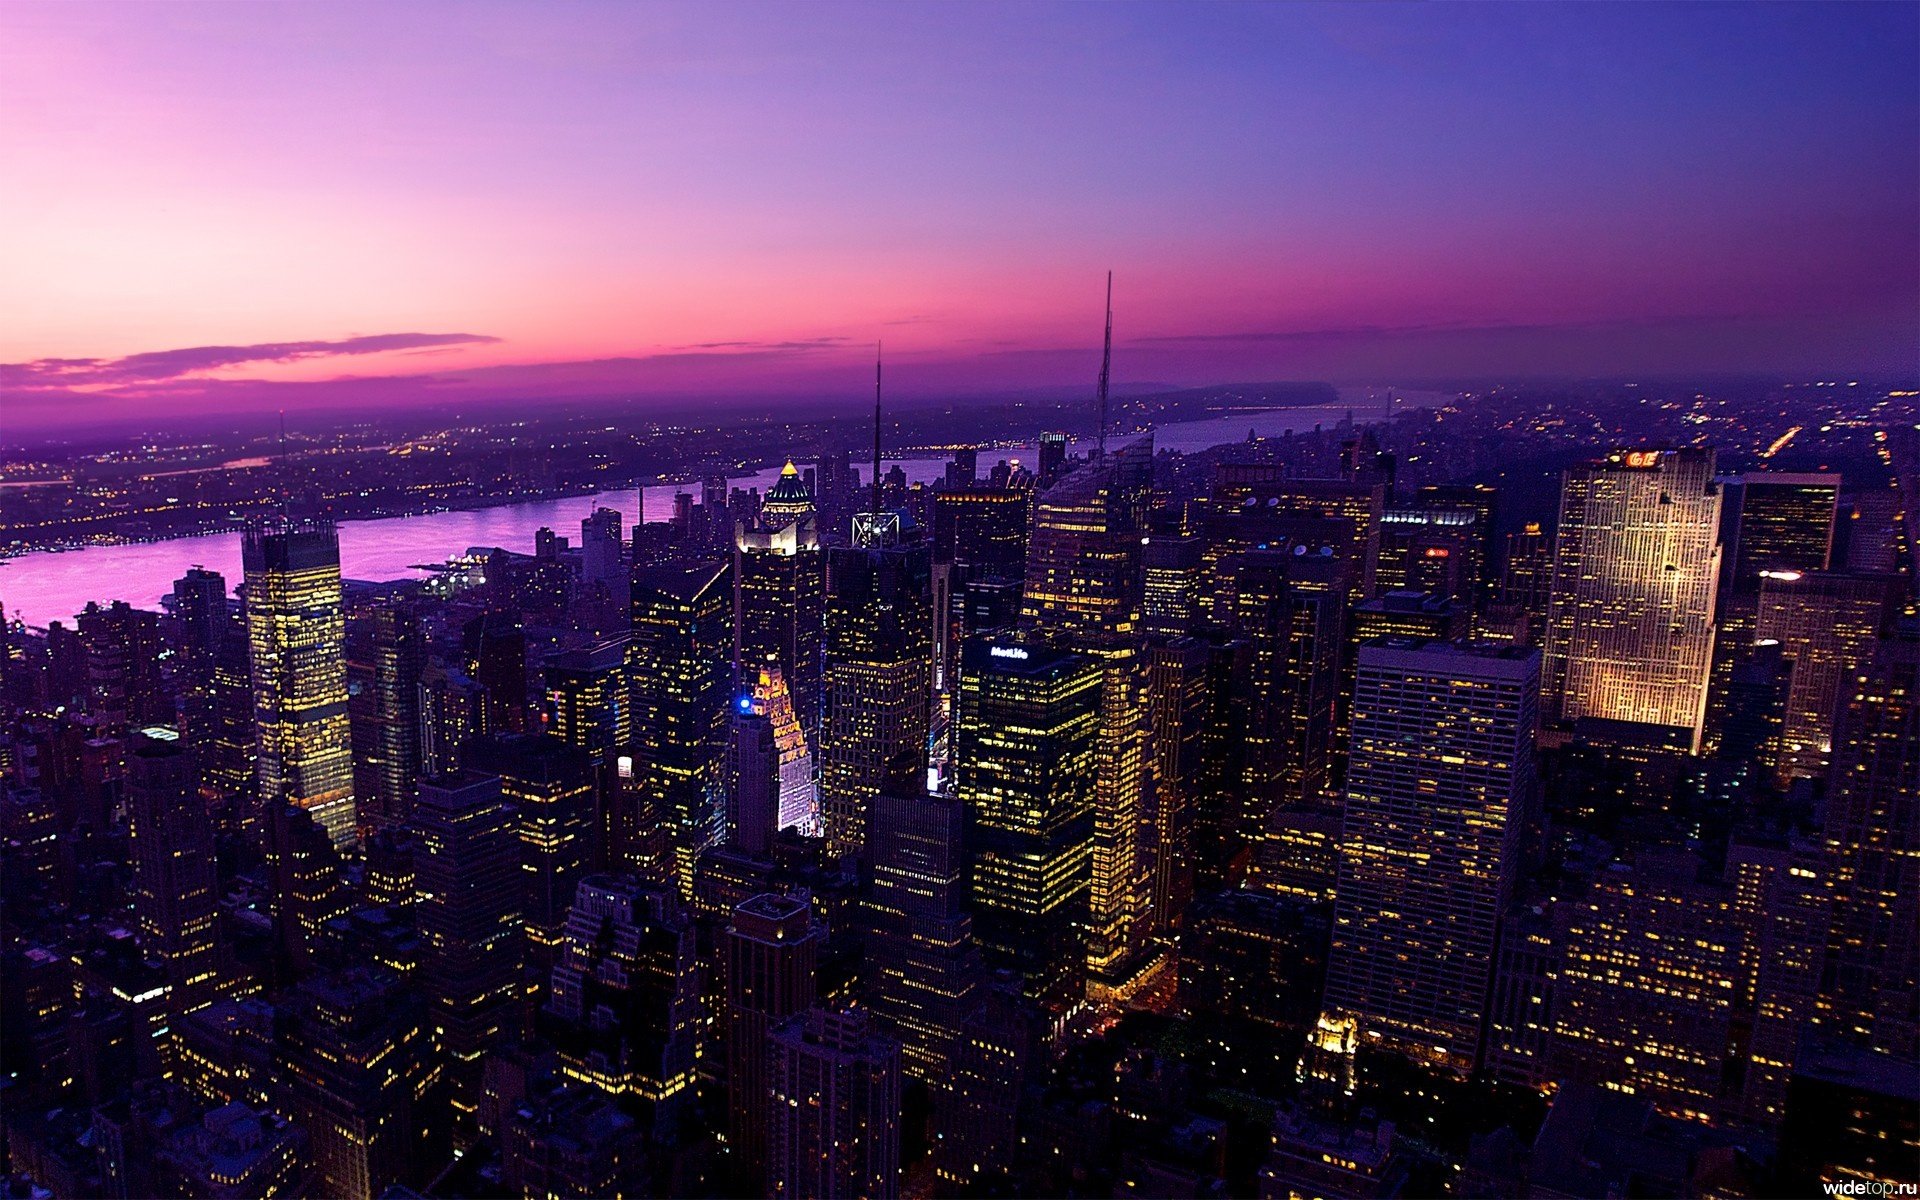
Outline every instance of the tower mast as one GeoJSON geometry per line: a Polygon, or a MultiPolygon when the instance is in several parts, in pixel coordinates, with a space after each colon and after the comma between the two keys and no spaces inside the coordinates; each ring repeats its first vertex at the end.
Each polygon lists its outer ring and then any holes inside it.
{"type": "Polygon", "coordinates": [[[881,424],[882,420],[881,397],[881,343],[877,341],[876,346],[873,461],[872,498],[872,513],[877,517],[882,510],[881,461],[881,424]]]}
{"type": "Polygon", "coordinates": [[[1108,422],[1112,332],[1112,271],[1109,270],[1107,280],[1105,330],[1102,362],[1098,385],[1098,452],[1100,457],[1105,458],[1108,422]]]}

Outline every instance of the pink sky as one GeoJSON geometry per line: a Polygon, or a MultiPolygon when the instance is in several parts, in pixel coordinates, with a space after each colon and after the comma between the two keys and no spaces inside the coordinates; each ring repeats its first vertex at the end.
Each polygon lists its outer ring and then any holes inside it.
{"type": "Polygon", "coordinates": [[[0,9],[0,253],[0,393],[17,424],[55,422],[76,398],[103,412],[458,394],[857,392],[872,340],[883,338],[905,389],[992,390],[1090,379],[1103,271],[1116,270],[1117,378],[1132,383],[1316,377],[1364,383],[1443,374],[1911,370],[1920,311],[1915,9],[1902,5],[1385,7],[437,5],[14,3],[0,9]]]}

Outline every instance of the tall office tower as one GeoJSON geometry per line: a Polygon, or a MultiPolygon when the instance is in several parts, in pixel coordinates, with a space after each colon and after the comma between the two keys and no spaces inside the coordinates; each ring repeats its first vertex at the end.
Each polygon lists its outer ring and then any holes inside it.
{"type": "Polygon", "coordinates": [[[962,491],[974,486],[978,477],[978,450],[972,446],[955,450],[952,458],[947,465],[943,477],[943,485],[946,492],[962,491]]]}
{"type": "Polygon", "coordinates": [[[1843,525],[1846,545],[1845,565],[1848,570],[1873,573],[1893,572],[1900,569],[1903,554],[1912,555],[1912,547],[1903,543],[1901,493],[1890,488],[1843,496],[1842,507],[1847,515],[1843,525]]]}
{"type": "Polygon", "coordinates": [[[816,963],[827,932],[813,923],[810,904],[804,896],[760,894],[736,907],[725,936],[725,1028],[729,1141],[741,1165],[742,1181],[759,1193],[765,1184],[768,1118],[770,1114],[769,1034],[787,1019],[812,1007],[816,998],[816,963]]]}
{"type": "Polygon", "coordinates": [[[1250,648],[1249,671],[1241,681],[1248,706],[1242,715],[1239,789],[1243,835],[1257,838],[1275,811],[1317,806],[1330,800],[1343,657],[1348,651],[1344,620],[1351,573],[1336,557],[1253,550],[1220,562],[1227,627],[1250,648]]]}
{"type": "Polygon", "coordinates": [[[1031,491],[1025,488],[974,488],[944,491],[934,497],[931,581],[935,619],[933,648],[936,686],[944,693],[951,689],[957,663],[958,645],[965,635],[960,630],[954,604],[970,581],[1021,580],[1025,570],[1031,491]]]}
{"type": "Polygon", "coordinates": [[[490,611],[468,621],[462,631],[465,672],[483,691],[485,704],[483,730],[490,733],[522,733],[531,732],[527,672],[526,633],[519,615],[490,611]]]}
{"type": "Polygon", "coordinates": [[[173,720],[173,705],[161,672],[163,642],[158,613],[133,608],[123,601],[113,601],[106,609],[91,601],[78,618],[79,639],[85,652],[88,687],[88,711],[98,718],[104,735],[121,738],[133,727],[173,720]]]}
{"type": "Polygon", "coordinates": [[[925,787],[931,712],[933,615],[930,604],[929,554],[925,546],[905,545],[880,548],[837,548],[829,553],[825,651],[826,719],[821,790],[827,853],[834,858],[864,855],[872,806],[882,791],[925,787]]]}
{"type": "Polygon", "coordinates": [[[958,1194],[981,1194],[968,1188],[1000,1177],[1010,1166],[1006,1148],[1019,1145],[1021,1100],[1033,1044],[1032,1027],[1038,1015],[1021,991],[1018,978],[1004,973],[982,981],[977,1002],[956,1039],[954,1061],[936,1097],[933,1165],[937,1179],[958,1194]]]}
{"type": "Polygon", "coordinates": [[[971,488],[941,492],[934,499],[932,557],[937,564],[964,562],[982,572],[982,577],[1018,577],[1024,572],[1027,549],[1029,490],[1017,488],[971,488]]]}
{"type": "Polygon", "coordinates": [[[282,966],[295,973],[305,973],[327,947],[327,924],[347,913],[350,899],[343,880],[341,857],[330,836],[309,810],[282,803],[264,814],[266,857],[272,876],[274,911],[282,966]]]}
{"type": "Polygon", "coordinates": [[[1195,638],[1181,637],[1148,646],[1145,663],[1152,772],[1151,802],[1147,805],[1150,929],[1164,941],[1176,934],[1195,893],[1194,824],[1205,797],[1204,753],[1210,685],[1208,646],[1195,638]]]}
{"type": "Polygon", "coordinates": [[[1920,642],[1909,625],[1899,636],[1884,639],[1869,662],[1853,671],[1840,700],[1821,838],[1833,915],[1832,934],[1827,950],[1823,1019],[1841,1039],[1909,1064],[1920,1054],[1920,778],[1920,642]]]}
{"type": "Polygon", "coordinates": [[[389,825],[405,820],[410,811],[420,769],[420,685],[426,666],[426,640],[415,609],[403,604],[382,604],[371,613],[371,738],[361,777],[371,786],[358,789],[362,824],[389,825]]]}
{"type": "Polygon", "coordinates": [[[1553,572],[1553,537],[1543,531],[1538,522],[1527,522],[1519,532],[1507,535],[1506,554],[1498,595],[1502,602],[1520,607],[1537,619],[1544,620],[1548,608],[1553,572]]]}
{"type": "Polygon", "coordinates": [[[1144,437],[1106,458],[1075,471],[1040,496],[1029,545],[1021,622],[1060,637],[1133,632],[1137,624],[1141,599],[1139,560],[1151,489],[1153,452],[1152,437],[1144,437]]]}
{"type": "Polygon", "coordinates": [[[258,802],[267,812],[287,803],[310,812],[339,849],[350,847],[357,837],[345,657],[345,635],[337,533],[331,523],[302,523],[279,528],[250,528],[243,537],[243,559],[257,740],[258,802]]]}
{"type": "Polygon", "coordinates": [[[1845,699],[1842,688],[1856,669],[1870,661],[1881,632],[1896,613],[1900,579],[1895,576],[1869,576],[1770,568],[1762,573],[1753,631],[1756,642],[1777,641],[1782,655],[1792,660],[1791,679],[1778,762],[1781,784],[1793,778],[1824,778],[1827,772],[1835,714],[1845,699]]]}
{"type": "Polygon", "coordinates": [[[491,736],[469,742],[463,764],[472,771],[500,777],[503,796],[517,811],[524,918],[531,967],[537,976],[553,963],[564,936],[569,906],[595,855],[596,819],[596,771],[588,753],[551,738],[507,734],[491,736]]]}
{"type": "Polygon", "coordinates": [[[726,842],[748,856],[765,859],[769,854],[773,837],[778,828],[782,782],[782,764],[773,721],[763,700],[750,693],[743,695],[731,716],[726,768],[726,842]]]}
{"type": "Polygon", "coordinates": [[[1554,1075],[1568,1079],[1586,1078],[1646,1096],[1669,1114],[1701,1121],[1716,1120],[1723,1083],[1735,1056],[1734,1022],[1739,1015],[1745,937],[1732,888],[1720,882],[1699,883],[1699,862],[1692,854],[1648,854],[1635,865],[1617,864],[1598,875],[1585,895],[1556,906],[1554,939],[1560,958],[1552,999],[1554,1075]]]}
{"type": "Polygon", "coordinates": [[[464,670],[430,661],[424,669],[418,691],[419,704],[420,776],[451,774],[461,769],[463,748],[468,740],[487,731],[487,700],[483,690],[464,670]]]}
{"type": "Polygon", "coordinates": [[[955,792],[969,810],[972,832],[971,897],[977,935],[992,964],[1022,971],[1030,994],[1062,1009],[1082,999],[1086,952],[1083,935],[1091,866],[1102,671],[1100,661],[1044,647],[979,637],[963,647],[954,747],[955,792]]]}
{"type": "Polygon", "coordinates": [[[1586,717],[1651,725],[1689,751],[1699,747],[1714,640],[1714,619],[1720,552],[1717,542],[1720,502],[1711,449],[1617,451],[1598,462],[1565,471],[1545,648],[1545,704],[1547,717],[1570,724],[1586,717]]]}
{"type": "Polygon", "coordinates": [[[368,1200],[389,1194],[389,1186],[423,1186],[439,1158],[433,1150],[446,1124],[431,1096],[440,1076],[421,1006],[399,978],[381,968],[361,968],[304,980],[293,998],[279,1052],[293,1116],[307,1131],[321,1194],[346,1200],[368,1200]]]}
{"type": "Polygon", "coordinates": [[[814,496],[792,461],[787,461],[774,485],[768,491],[761,507],[762,520],[769,529],[781,529],[801,520],[812,518],[816,511],[814,496]]]}
{"type": "Polygon", "coordinates": [[[822,654],[825,593],[825,558],[812,516],[803,515],[784,525],[756,531],[742,523],[736,527],[734,568],[733,655],[734,678],[742,691],[751,686],[753,675],[770,655],[777,661],[789,688],[809,747],[817,746],[823,721],[822,654]]]}
{"type": "Polygon", "coordinates": [[[609,600],[624,605],[628,599],[628,572],[625,560],[621,513],[616,509],[596,508],[593,513],[582,521],[581,532],[582,567],[582,586],[590,596],[596,588],[603,590],[609,600]]]}
{"type": "Polygon", "coordinates": [[[891,1200],[899,1194],[901,1087],[900,1047],[872,1029],[865,1011],[834,1012],[813,1008],[778,1025],[769,1037],[770,1122],[768,1132],[768,1195],[778,1198],[891,1200]]]}
{"type": "Polygon", "coordinates": [[[1728,572],[1722,586],[1751,587],[1764,571],[1823,571],[1831,567],[1842,477],[1836,474],[1749,473],[1734,480],[1725,501],[1722,539],[1728,572]]]}
{"type": "Polygon", "coordinates": [[[874,803],[869,843],[874,873],[867,914],[868,977],[866,983],[876,1022],[901,1043],[906,1072],[936,1088],[946,1081],[963,1021],[971,1009],[982,967],[965,904],[964,806],[957,798],[915,790],[905,794],[882,793],[874,803]]]}
{"type": "Polygon", "coordinates": [[[173,584],[174,614],[179,625],[181,645],[186,677],[192,686],[202,688],[210,686],[215,667],[233,631],[225,577],[217,572],[195,565],[173,584]]]}
{"type": "Polygon", "coordinates": [[[1154,535],[1144,544],[1142,554],[1143,586],[1143,627],[1148,633],[1175,636],[1194,632],[1202,620],[1204,583],[1201,538],[1154,535]]]}
{"type": "Polygon", "coordinates": [[[524,963],[520,842],[498,778],[469,773],[428,779],[421,784],[411,823],[416,834],[414,923],[424,945],[417,978],[430,1004],[430,1023],[453,1084],[453,1102],[464,1124],[471,1124],[479,1099],[480,1059],[488,1049],[520,1034],[519,996],[524,963]]]}
{"type": "Polygon", "coordinates": [[[819,837],[822,831],[815,756],[801,726],[789,686],[777,662],[768,659],[736,706],[735,731],[749,739],[744,743],[736,738],[729,751],[729,834],[758,843],[762,833],[793,828],[808,837],[819,837]],[[769,737],[773,760],[773,819],[770,829],[763,825],[762,799],[758,790],[766,781],[760,747],[762,737],[769,737]],[[748,788],[743,794],[731,790],[737,782],[748,788]],[[764,722],[764,728],[750,727],[742,722],[764,722]]]}
{"type": "Polygon", "coordinates": [[[1125,1002],[1152,980],[1165,960],[1151,937],[1152,904],[1149,802],[1152,788],[1146,669],[1142,649],[1133,639],[1113,638],[1087,644],[1085,653],[1101,663],[1102,677],[1096,744],[1094,813],[1087,914],[1087,973],[1089,998],[1099,1003],[1117,1005],[1125,1002]]]}
{"type": "Polygon", "coordinates": [[[632,741],[631,691],[628,674],[630,638],[623,636],[556,653],[548,661],[543,671],[546,696],[546,731],[568,744],[586,751],[599,761],[632,741]]]}
{"type": "Polygon", "coordinates": [[[1066,467],[1069,435],[1063,432],[1049,431],[1039,435],[1037,450],[1036,478],[1041,489],[1048,488],[1058,481],[1066,467]]]}
{"type": "Polygon", "coordinates": [[[674,872],[684,898],[691,896],[694,865],[701,853],[719,844],[724,832],[724,772],[728,713],[733,701],[731,655],[733,597],[729,564],[717,562],[686,568],[646,568],[635,571],[633,585],[633,717],[636,770],[641,790],[655,799],[666,822],[674,872]]]}
{"type": "MultiPolygon", "coordinates": [[[[219,818],[223,830],[238,830],[256,819],[259,811],[253,800],[256,793],[258,744],[254,727],[254,711],[249,650],[244,623],[234,619],[214,663],[209,695],[212,720],[205,739],[196,731],[186,731],[203,752],[202,793],[219,818]]],[[[256,823],[250,828],[257,843],[259,829],[256,823]]]]}
{"type": "Polygon", "coordinates": [[[823,452],[817,463],[818,492],[816,503],[831,525],[838,526],[838,519],[852,511],[856,484],[850,461],[850,453],[845,448],[823,452]]]}
{"type": "Polygon", "coordinates": [[[595,875],[582,881],[569,919],[561,957],[554,967],[548,1013],[564,1074],[616,1097],[628,1097],[646,1110],[655,1132],[669,1131],[688,1102],[696,1079],[696,1035],[700,1017],[701,976],[693,927],[674,892],[621,876],[595,875]]]}
{"type": "Polygon", "coordinates": [[[1357,479],[1289,479],[1280,466],[1271,464],[1223,464],[1217,470],[1203,518],[1209,568],[1231,555],[1267,547],[1304,546],[1310,555],[1327,546],[1333,557],[1351,565],[1350,601],[1356,603],[1374,594],[1386,489],[1383,482],[1357,479]]]}
{"type": "Polygon", "coordinates": [[[1375,587],[1376,594],[1397,590],[1424,591],[1452,599],[1469,613],[1478,606],[1488,532],[1478,512],[1468,508],[1443,506],[1443,501],[1433,500],[1434,507],[1396,507],[1383,510],[1375,587]]]}
{"type": "Polygon", "coordinates": [[[1537,651],[1505,647],[1403,643],[1374,643],[1360,649],[1332,943],[1323,1008],[1328,1019],[1353,1018],[1364,1038],[1420,1062],[1466,1074],[1474,1068],[1493,965],[1496,926],[1511,887],[1525,811],[1534,782],[1540,665],[1537,651]]]}
{"type": "Polygon", "coordinates": [[[143,944],[163,961],[171,991],[168,1004],[181,1016],[213,1002],[218,985],[218,904],[213,821],[198,792],[195,756],[172,728],[152,727],[133,733],[128,765],[127,809],[135,880],[133,905],[143,944]]]}

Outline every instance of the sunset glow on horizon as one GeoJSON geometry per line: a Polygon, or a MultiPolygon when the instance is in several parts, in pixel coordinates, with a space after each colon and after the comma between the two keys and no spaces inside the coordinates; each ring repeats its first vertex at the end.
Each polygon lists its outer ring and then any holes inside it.
{"type": "Polygon", "coordinates": [[[1920,128],[1911,99],[1917,9],[1907,5],[1285,7],[1001,6],[270,5],[12,3],[0,14],[0,148],[10,179],[0,194],[0,400],[23,427],[58,422],[76,401],[113,413],[159,396],[215,408],[417,402],[448,396],[853,394],[880,338],[904,392],[987,391],[1088,382],[1098,355],[1100,279],[1116,271],[1116,379],[1129,386],[1288,378],[1377,383],[1494,374],[1840,370],[1911,372],[1920,317],[1920,128]]]}

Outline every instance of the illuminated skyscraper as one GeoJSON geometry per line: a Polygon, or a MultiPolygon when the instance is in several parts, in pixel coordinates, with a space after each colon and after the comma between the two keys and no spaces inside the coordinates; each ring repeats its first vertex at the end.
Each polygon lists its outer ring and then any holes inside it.
{"type": "Polygon", "coordinates": [[[795,711],[810,748],[818,744],[823,720],[822,654],[825,593],[825,555],[818,540],[813,516],[802,515],[788,523],[761,530],[736,527],[734,570],[734,675],[742,690],[751,686],[754,673],[771,657],[778,663],[793,699],[795,711]]]}
{"type": "Polygon", "coordinates": [[[1920,1052],[1920,640],[1910,625],[1900,635],[1881,640],[1866,663],[1850,671],[1839,700],[1821,841],[1833,921],[1826,959],[1823,1019],[1846,1042],[1887,1057],[1891,1063],[1910,1064],[1920,1052]]]}
{"type": "Polygon", "coordinates": [[[972,487],[940,492],[934,498],[931,585],[936,624],[934,634],[935,680],[943,693],[951,690],[960,640],[964,637],[954,604],[970,581],[1019,581],[1025,571],[1031,494],[1029,489],[972,487]]]}
{"type": "Polygon", "coordinates": [[[782,529],[803,519],[811,520],[816,514],[815,498],[793,462],[788,461],[762,503],[762,520],[771,529],[782,529]]]}
{"type": "Polygon", "coordinates": [[[954,746],[955,787],[972,820],[972,901],[977,936],[994,964],[1022,971],[1030,994],[1062,1008],[1081,999],[1086,955],[1084,935],[1092,855],[1102,670],[1099,661],[1053,649],[982,637],[964,646],[954,746]]]}
{"type": "Polygon", "coordinates": [[[1730,886],[1698,881],[1698,861],[1691,856],[1648,854],[1640,864],[1616,864],[1597,878],[1586,894],[1556,906],[1555,941],[1561,956],[1552,994],[1554,1074],[1560,1078],[1589,1078],[1647,1096],[1665,1112],[1709,1122],[1719,1117],[1719,1096],[1735,1052],[1733,1025],[1740,1000],[1745,935],[1730,886]]]}
{"type": "Polygon", "coordinates": [[[79,639],[85,652],[88,683],[88,711],[98,718],[104,735],[119,738],[138,726],[173,721],[173,701],[165,688],[161,668],[162,642],[159,613],[134,608],[121,600],[104,607],[92,602],[78,617],[79,639]]]}
{"type": "Polygon", "coordinates": [[[923,545],[836,548],[829,555],[825,664],[827,713],[821,790],[827,850],[832,857],[864,854],[873,803],[883,791],[924,787],[930,719],[933,615],[929,598],[929,556],[923,545]]]}
{"type": "Polygon", "coordinates": [[[267,811],[287,803],[310,812],[338,848],[350,847],[357,837],[345,656],[345,637],[337,534],[331,523],[303,523],[280,528],[248,529],[242,543],[258,755],[258,801],[267,811]]]}
{"type": "Polygon", "coordinates": [[[627,1097],[647,1111],[655,1132],[670,1131],[690,1099],[695,1077],[701,980],[693,926],[674,893],[621,876],[595,875],[582,881],[568,920],[562,953],[553,969],[551,997],[547,1006],[550,1028],[565,1074],[615,1097],[627,1097]]]}
{"type": "Polygon", "coordinates": [[[1149,798],[1152,790],[1146,668],[1142,648],[1133,639],[1115,638],[1085,644],[1086,655],[1099,661],[1103,671],[1096,752],[1093,848],[1089,877],[1087,940],[1089,997],[1097,1002],[1120,1003],[1131,997],[1163,963],[1150,939],[1152,907],[1149,798]]]}
{"type": "Polygon", "coordinates": [[[1699,747],[1714,640],[1714,619],[1720,552],[1717,542],[1721,497],[1713,479],[1714,455],[1710,449],[1616,451],[1599,462],[1565,471],[1545,650],[1545,701],[1548,718],[1568,723],[1590,717],[1662,727],[1686,747],[1699,747]]]}
{"type": "Polygon", "coordinates": [[[1838,474],[1751,473],[1737,478],[1726,497],[1725,551],[1730,569],[1726,582],[1737,588],[1752,587],[1762,571],[1823,571],[1830,567],[1842,479],[1838,474]]]}
{"type": "Polygon", "coordinates": [[[425,945],[418,977],[430,1005],[429,1022],[452,1075],[455,1106],[469,1118],[478,1105],[479,1059],[486,1050],[519,1034],[522,1017],[519,1007],[525,947],[521,916],[524,900],[515,817],[504,801],[499,778],[474,773],[423,780],[411,823],[418,839],[413,859],[416,872],[415,925],[425,945]]]}
{"type": "Polygon", "coordinates": [[[1200,538],[1154,535],[1143,547],[1143,624],[1147,632],[1171,636],[1195,632],[1203,609],[1203,545],[1200,538]]]}
{"type": "Polygon", "coordinates": [[[1039,485],[1043,488],[1051,487],[1060,477],[1065,467],[1070,436],[1062,432],[1049,431],[1041,434],[1038,441],[1038,459],[1036,470],[1039,485]]]}
{"type": "Polygon", "coordinates": [[[524,921],[533,969],[540,973],[554,962],[577,889],[594,856],[597,823],[595,764],[586,752],[548,736],[496,735],[470,742],[463,761],[470,770],[500,777],[502,793],[517,812],[524,921]]]}
{"type": "Polygon", "coordinates": [[[1871,660],[1879,636],[1893,616],[1899,588],[1898,577],[1844,574],[1780,569],[1762,572],[1753,632],[1756,642],[1778,642],[1780,655],[1791,660],[1791,679],[1778,754],[1778,771],[1782,784],[1793,778],[1820,778],[1826,775],[1836,710],[1846,700],[1843,689],[1855,670],[1871,660]]]}
{"type": "Polygon", "coordinates": [[[547,731],[570,745],[586,750],[599,759],[632,741],[631,698],[628,675],[629,638],[623,636],[559,653],[548,660],[545,670],[547,731]]]}
{"type": "Polygon", "coordinates": [[[778,1198],[833,1200],[889,1200],[898,1195],[901,1103],[900,1047],[874,1030],[862,1010],[835,1012],[815,1008],[782,1022],[770,1037],[770,1121],[768,1141],[768,1195],[778,1198]]]}
{"type": "Polygon", "coordinates": [[[134,731],[128,763],[127,801],[130,839],[135,873],[134,905],[143,944],[164,963],[171,992],[169,1002],[180,1016],[213,1002],[218,982],[218,902],[213,821],[197,790],[196,758],[174,730],[163,726],[134,731]]]}
{"type": "Polygon", "coordinates": [[[1138,623],[1141,598],[1140,552],[1151,488],[1153,448],[1150,436],[1073,472],[1040,496],[1028,549],[1022,622],[1061,638],[1083,633],[1100,634],[1132,633],[1138,623]]]}
{"type": "Polygon", "coordinates": [[[1493,966],[1496,926],[1515,876],[1523,810],[1534,785],[1539,666],[1537,652],[1512,648],[1383,642],[1360,648],[1333,933],[1323,1008],[1325,1018],[1354,1020],[1363,1038],[1414,1059],[1464,1074],[1474,1069],[1493,966]]]}
{"type": "Polygon", "coordinates": [[[866,985],[877,1022],[902,1043],[906,1073],[937,1087],[946,1083],[963,1022],[970,1011],[983,967],[965,904],[964,805],[955,797],[927,793],[917,788],[907,795],[883,794],[874,803],[870,833],[873,882],[867,910],[869,963],[866,985]]]}
{"type": "Polygon", "coordinates": [[[370,677],[365,681],[370,694],[362,698],[369,718],[365,752],[357,766],[366,786],[357,788],[362,819],[367,824],[389,825],[405,820],[411,808],[420,769],[420,686],[426,666],[426,638],[414,609],[402,604],[382,604],[371,613],[370,677]]]}
{"type": "Polygon", "coordinates": [[[675,874],[685,898],[691,895],[694,864],[701,853],[719,843],[725,830],[723,797],[727,715],[733,701],[731,653],[733,599],[730,567],[722,562],[689,568],[648,568],[635,572],[633,591],[633,721],[636,770],[641,789],[656,800],[667,826],[675,874]]]}
{"type": "Polygon", "coordinates": [[[789,1018],[812,1007],[816,998],[815,965],[827,931],[814,925],[806,898],[763,893],[736,907],[725,937],[725,1027],[729,1142],[740,1162],[743,1181],[758,1191],[764,1186],[768,1123],[771,1112],[769,1036],[773,1030],[789,1018]]]}

